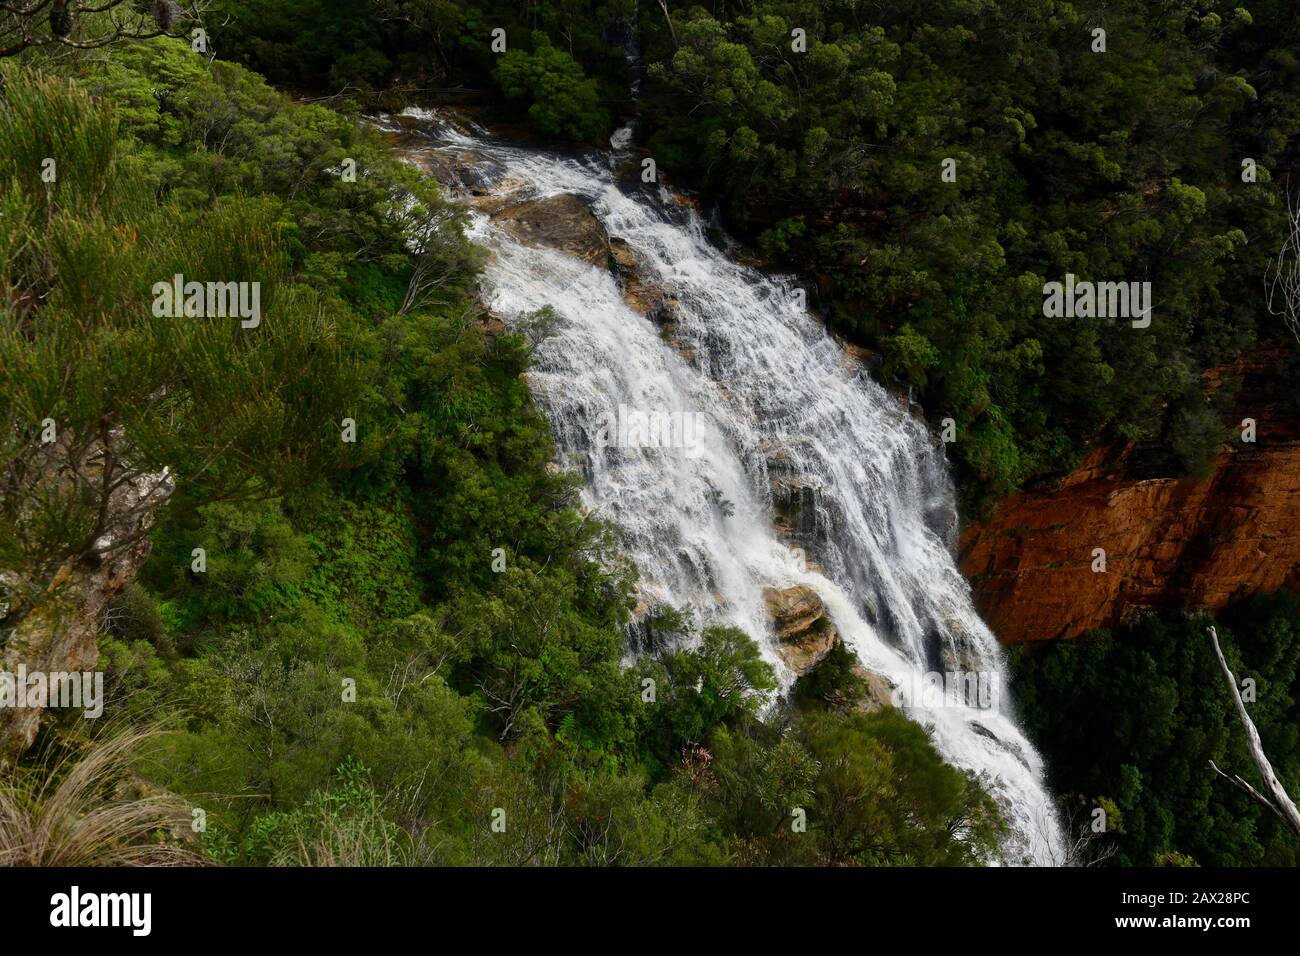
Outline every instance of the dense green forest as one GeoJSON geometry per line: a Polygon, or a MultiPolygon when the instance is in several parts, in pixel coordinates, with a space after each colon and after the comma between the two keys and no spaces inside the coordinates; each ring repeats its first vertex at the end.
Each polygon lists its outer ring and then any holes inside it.
{"type": "MultiPolygon", "coordinates": [[[[296,104],[241,66],[198,56],[183,42],[160,38],[67,64],[6,63],[0,113],[4,248],[3,417],[98,436],[141,471],[167,466],[177,486],[152,533],[153,551],[139,578],[105,613],[97,643],[115,726],[159,726],[135,757],[133,773],[204,813],[199,846],[180,825],[177,845],[225,863],[703,863],[972,864],[998,855],[1003,821],[978,781],[943,763],[923,729],[894,710],[860,713],[849,675],[825,676],[797,711],[782,706],[759,719],[776,683],[749,635],[713,627],[689,648],[621,665],[634,571],[619,564],[612,532],[574,509],[575,478],[552,473],[549,431],[523,383],[530,348],[523,334],[485,335],[473,297],[477,255],[436,183],[402,162],[377,133],[326,107],[296,104]],[[150,283],[174,275],[260,276],[277,321],[246,331],[234,320],[179,324],[148,314],[150,283]],[[434,296],[409,299],[417,268],[443,276],[434,296]],[[43,156],[61,157],[57,183],[40,180],[43,156]],[[352,182],[340,173],[348,158],[365,172],[352,182]],[[343,419],[354,422],[356,442],[341,441],[343,419]],[[811,822],[805,833],[791,825],[796,809],[811,822]]],[[[99,502],[24,469],[31,429],[5,443],[7,479],[25,491],[4,501],[6,574],[4,607],[11,614],[66,561],[89,559],[99,502]]],[[[19,768],[18,802],[41,810],[46,767],[97,766],[107,793],[121,794],[106,760],[75,715],[46,726],[19,768]]],[[[36,848],[7,846],[21,861],[53,863],[36,848]]],[[[667,633],[685,626],[672,614],[658,625],[667,633]]]]}
{"type": "MultiPolygon", "coordinates": [[[[1139,619],[1111,633],[1102,631],[1076,640],[1020,648],[1013,658],[1015,698],[1027,727],[1049,755],[1049,782],[1075,820],[1090,827],[1096,807],[1107,809],[1106,834],[1090,852],[1119,865],[1296,866],[1298,846],[1278,820],[1228,781],[1208,771],[1209,760],[1226,771],[1250,766],[1244,738],[1206,632],[1208,617],[1168,614],[1139,619]]],[[[1217,630],[1235,676],[1253,681],[1254,698],[1248,706],[1280,780],[1300,780],[1300,677],[1300,614],[1295,596],[1283,592],[1270,598],[1260,595],[1238,603],[1217,617],[1217,630]]]]}
{"type": "Polygon", "coordinates": [[[352,5],[220,0],[219,8],[241,25],[229,54],[288,82],[357,93],[398,79],[443,95],[466,88],[493,91],[496,114],[526,120],[539,135],[594,142],[634,112],[638,138],[673,182],[717,199],[731,228],[761,245],[775,262],[810,276],[814,303],[838,329],[881,354],[883,376],[913,387],[932,420],[955,419],[958,439],[950,448],[971,505],[984,506],[1011,489],[1068,471],[1091,442],[1113,438],[1143,442],[1166,475],[1197,474],[1228,438],[1221,416],[1231,388],[1211,397],[1200,374],[1283,332],[1263,306],[1263,270],[1279,246],[1285,209],[1280,188],[1296,176],[1300,105],[1300,21],[1290,0],[1075,3],[1038,0],[858,3],[854,0],[693,4],[446,2],[442,0],[376,0],[374,19],[354,17],[352,5]],[[1093,281],[1150,281],[1154,321],[1144,330],[1113,319],[1045,319],[1042,287],[1068,273],[1093,281]],[[636,24],[641,62],[635,70],[619,49],[636,24]],[[632,104],[628,91],[634,72],[645,73],[642,97],[632,104]],[[506,31],[507,51],[493,55],[491,29],[506,31]],[[1254,162],[1254,182],[1242,181],[1245,160],[1254,162]]]}
{"type": "MultiPolygon", "coordinates": [[[[206,824],[126,832],[219,863],[972,865],[998,858],[1005,825],[983,782],[944,763],[924,729],[890,707],[870,712],[846,662],[832,658],[783,700],[751,636],[723,627],[628,666],[622,659],[637,572],[620,559],[617,532],[577,509],[577,478],[554,471],[549,425],[528,397],[528,336],[488,331],[475,296],[480,254],[465,237],[463,213],[359,115],[388,90],[417,91],[568,144],[597,144],[628,117],[671,184],[699,191],[777,266],[809,276],[814,304],[841,333],[880,353],[879,375],[912,388],[932,419],[955,418],[954,460],[972,507],[1070,468],[1089,444],[1112,435],[1158,447],[1171,474],[1196,473],[1226,438],[1201,374],[1284,332],[1262,309],[1262,270],[1277,248],[1300,131],[1300,25],[1288,0],[1061,3],[1053,0],[712,3],[215,0],[208,13],[213,57],[169,36],[83,50],[37,48],[0,60],[0,419],[20,423],[0,440],[7,491],[0,517],[0,610],[14,620],[75,565],[95,563],[104,502],[76,485],[34,478],[28,452],[47,417],[100,453],[124,442],[138,478],[167,470],[174,487],[149,534],[153,549],[137,580],[106,610],[97,640],[115,726],[156,727],[130,755],[130,786],[179,796],[206,824]],[[175,274],[259,280],[277,322],[243,333],[236,322],[184,324],[149,315],[150,285],[175,274]],[[1043,318],[1042,287],[1065,274],[1154,283],[1153,324],[1043,318]]],[[[1123,864],[1295,864],[1295,846],[1271,817],[1205,769],[1208,758],[1242,771],[1248,760],[1197,618],[1173,613],[1016,657],[1018,705],[1070,805],[1109,807],[1112,827],[1095,845],[1123,864]]],[[[1256,718],[1283,778],[1297,780],[1296,603],[1285,595],[1240,604],[1220,618],[1229,653],[1261,686],[1256,718]]],[[[48,723],[14,772],[13,798],[39,808],[46,779],[103,748],[75,718],[48,723]]],[[[668,613],[661,628],[684,637],[684,620],[668,613]]]]}

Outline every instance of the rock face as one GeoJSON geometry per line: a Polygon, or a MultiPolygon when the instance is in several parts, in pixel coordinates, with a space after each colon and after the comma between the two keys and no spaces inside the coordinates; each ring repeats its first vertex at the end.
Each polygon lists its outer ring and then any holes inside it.
{"type": "Polygon", "coordinates": [[[619,281],[626,304],[635,311],[662,323],[672,321],[676,303],[662,288],[650,280],[641,255],[624,239],[615,237],[610,240],[610,250],[615,274],[619,281]]]}
{"type": "Polygon", "coordinates": [[[592,264],[606,266],[610,255],[609,240],[603,227],[584,202],[578,197],[571,194],[560,194],[539,199],[532,199],[507,206],[493,214],[493,219],[514,236],[526,244],[539,247],[553,248],[592,264]]]}
{"type": "Polygon", "coordinates": [[[777,630],[778,642],[777,651],[788,666],[800,676],[805,674],[828,655],[838,638],[834,627],[826,616],[823,601],[810,587],[799,585],[785,589],[765,588],[763,595],[766,606],[777,630]]]}
{"type": "Polygon", "coordinates": [[[855,709],[863,713],[872,713],[893,706],[893,694],[896,687],[887,677],[869,670],[856,663],[853,667],[853,673],[863,682],[864,694],[855,704],[855,709]]]}
{"type": "MultiPolygon", "coordinates": [[[[96,544],[103,547],[103,555],[93,560],[69,558],[57,571],[36,602],[19,617],[0,649],[0,669],[13,675],[25,667],[27,675],[93,671],[98,659],[97,633],[106,608],[133,581],[150,552],[149,532],[157,512],[174,492],[173,480],[166,474],[125,477],[110,494],[104,508],[96,544]]],[[[44,706],[0,709],[0,768],[11,762],[33,743],[40,726],[44,706]]],[[[31,590],[29,581],[16,571],[6,570],[3,575],[5,588],[17,593],[31,590]]]]}
{"type": "Polygon", "coordinates": [[[817,542],[817,506],[822,487],[815,478],[800,471],[793,461],[788,445],[773,443],[764,448],[768,471],[769,486],[772,498],[774,527],[783,540],[790,544],[803,548],[808,556],[814,552],[817,542]]]}
{"type": "Polygon", "coordinates": [[[1133,447],[1100,449],[1054,490],[1021,494],[1001,504],[987,523],[968,526],[961,536],[961,566],[971,581],[978,608],[1000,639],[1009,643],[1072,637],[1092,628],[1113,626],[1135,611],[1169,605],[1218,610],[1238,595],[1300,584],[1300,423],[1290,396],[1296,387],[1284,375],[1285,353],[1262,352],[1226,371],[1241,376],[1242,385],[1229,420],[1239,428],[1244,417],[1256,421],[1257,441],[1249,444],[1235,437],[1217,459],[1213,473],[1204,481],[1144,477],[1134,463],[1133,447]],[[1106,572],[1093,572],[1095,548],[1105,550],[1106,572]]]}

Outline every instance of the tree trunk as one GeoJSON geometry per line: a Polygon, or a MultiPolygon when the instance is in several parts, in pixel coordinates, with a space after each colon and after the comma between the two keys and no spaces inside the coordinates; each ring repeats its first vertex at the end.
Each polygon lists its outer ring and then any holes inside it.
{"type": "Polygon", "coordinates": [[[1245,707],[1236,680],[1229,667],[1220,646],[1215,628],[1211,625],[1209,632],[1215,653],[1231,694],[1239,718],[1245,730],[1250,753],[1263,781],[1268,794],[1261,793],[1238,775],[1229,776],[1217,767],[1212,759],[1209,764],[1215,772],[1229,780],[1279,817],[1296,837],[1300,839],[1300,812],[1276,775],[1265,753],[1258,732],[1245,707]]]}

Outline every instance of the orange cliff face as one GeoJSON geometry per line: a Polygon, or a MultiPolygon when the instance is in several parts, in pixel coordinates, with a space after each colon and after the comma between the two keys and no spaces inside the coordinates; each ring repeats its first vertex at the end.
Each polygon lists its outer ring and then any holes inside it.
{"type": "Polygon", "coordinates": [[[1100,448],[1053,490],[1022,493],[1000,503],[989,521],[964,527],[960,540],[960,560],[981,613],[1003,643],[1074,637],[1092,628],[1116,626],[1127,614],[1164,605],[1217,610],[1239,595],[1300,585],[1300,417],[1292,400],[1298,386],[1285,375],[1286,350],[1269,349],[1222,371],[1242,375],[1242,386],[1230,417],[1240,434],[1242,418],[1256,421],[1256,443],[1235,440],[1218,458],[1211,476],[1203,481],[1135,477],[1132,446],[1100,448]],[[1106,572],[1093,571],[1096,548],[1105,549],[1106,572]]]}

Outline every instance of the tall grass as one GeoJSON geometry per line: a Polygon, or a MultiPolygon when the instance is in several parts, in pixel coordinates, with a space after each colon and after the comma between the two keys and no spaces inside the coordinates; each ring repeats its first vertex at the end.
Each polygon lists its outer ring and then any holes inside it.
{"type": "Polygon", "coordinates": [[[159,835],[169,827],[190,824],[189,808],[175,795],[131,796],[132,766],[145,744],[159,732],[153,727],[127,729],[106,734],[79,751],[23,770],[10,769],[0,781],[0,866],[156,866],[200,864],[204,859],[188,848],[162,842],[159,835]]]}

